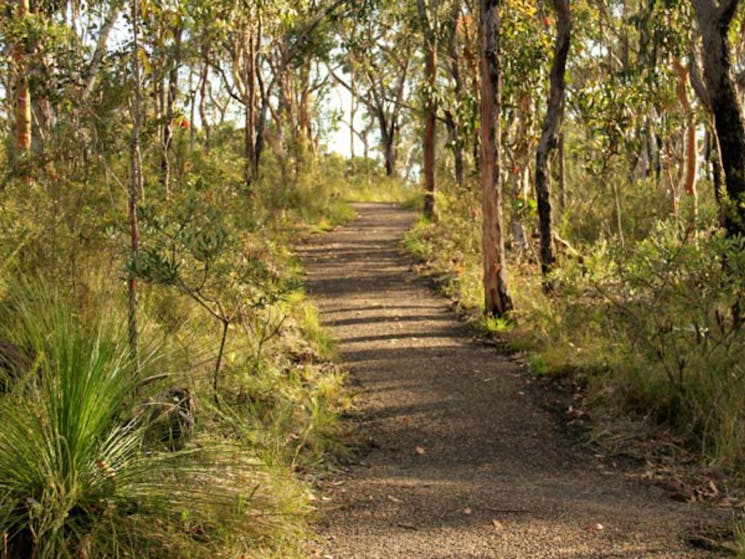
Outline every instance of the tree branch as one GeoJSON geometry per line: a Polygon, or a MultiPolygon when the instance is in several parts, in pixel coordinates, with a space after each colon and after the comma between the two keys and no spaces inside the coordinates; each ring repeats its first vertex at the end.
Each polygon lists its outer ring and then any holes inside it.
{"type": "Polygon", "coordinates": [[[86,71],[86,82],[81,95],[80,100],[82,102],[86,101],[94,90],[98,70],[105,56],[109,36],[119,16],[122,6],[120,0],[112,4],[104,19],[97,39],[94,53],[86,71]]]}
{"type": "Polygon", "coordinates": [[[694,44],[689,54],[689,81],[697,97],[707,110],[711,111],[711,99],[707,88],[703,80],[700,65],[696,53],[696,48],[694,44]]]}

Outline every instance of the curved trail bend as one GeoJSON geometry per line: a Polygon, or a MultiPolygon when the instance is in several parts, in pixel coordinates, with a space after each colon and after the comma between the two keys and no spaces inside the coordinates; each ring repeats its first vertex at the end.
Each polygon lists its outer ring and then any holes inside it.
{"type": "Polygon", "coordinates": [[[603,472],[590,453],[572,446],[572,441],[530,395],[529,376],[507,357],[472,338],[452,312],[446,300],[433,293],[411,270],[399,251],[400,238],[415,216],[390,204],[358,204],[358,218],[345,228],[314,238],[299,251],[308,273],[308,291],[320,308],[323,321],[339,339],[342,359],[360,389],[358,429],[372,441],[370,452],[361,463],[329,484],[321,531],[324,549],[317,552],[320,557],[339,559],[493,559],[703,558],[716,556],[687,546],[684,532],[711,512],[700,506],[671,501],[658,489],[624,477],[620,471],[603,472]]]}

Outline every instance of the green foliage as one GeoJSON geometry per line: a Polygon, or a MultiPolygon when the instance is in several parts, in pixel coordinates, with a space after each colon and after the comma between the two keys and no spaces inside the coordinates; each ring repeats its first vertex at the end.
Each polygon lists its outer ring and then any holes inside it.
{"type": "MultiPolygon", "coordinates": [[[[603,339],[614,340],[615,367],[623,371],[618,381],[609,380],[606,389],[617,383],[623,399],[640,413],[653,414],[699,441],[706,453],[739,466],[745,458],[745,441],[741,436],[743,417],[740,410],[745,400],[745,347],[739,318],[732,316],[742,305],[745,271],[743,239],[729,239],[715,229],[689,238],[685,231],[671,224],[660,224],[652,234],[630,252],[600,245],[583,265],[570,266],[557,273],[557,284],[562,297],[574,307],[567,316],[591,317],[592,328],[600,328],[603,339]]],[[[569,322],[564,326],[570,329],[582,326],[569,322]]]]}
{"type": "MultiPolygon", "coordinates": [[[[571,252],[561,259],[551,279],[554,291],[546,295],[535,265],[510,253],[509,278],[515,305],[511,323],[487,324],[487,330],[504,338],[517,350],[528,352],[528,360],[537,374],[572,375],[589,384],[589,395],[594,404],[611,413],[631,413],[669,425],[710,458],[739,471],[745,462],[745,415],[741,412],[745,404],[745,342],[741,321],[733,313],[742,308],[745,291],[745,246],[742,239],[728,238],[716,227],[693,230],[690,224],[670,219],[663,221],[649,198],[656,193],[648,182],[624,186],[626,244],[606,225],[615,218],[613,207],[586,204],[586,197],[578,196],[567,209],[564,228],[569,239],[582,239],[580,258],[571,252]]],[[[445,292],[479,320],[482,306],[479,214],[477,197],[458,192],[452,184],[444,183],[437,197],[441,217],[436,223],[420,220],[406,236],[406,248],[427,264],[445,292]]],[[[701,211],[711,223],[715,218],[706,205],[701,211]]],[[[600,184],[588,183],[587,188],[601,188],[600,184]]]]}
{"type": "Polygon", "coordinates": [[[441,185],[440,191],[436,195],[436,205],[438,209],[439,217],[436,223],[421,219],[405,237],[403,245],[418,258],[427,263],[439,281],[440,287],[446,295],[457,300],[464,309],[471,310],[483,309],[484,300],[481,279],[481,232],[480,217],[481,213],[475,193],[455,190],[448,189],[445,183],[441,185]]]}
{"type": "MultiPolygon", "coordinates": [[[[126,252],[125,192],[117,186],[125,175],[128,161],[115,152],[98,154],[83,171],[59,161],[38,171],[32,181],[10,175],[0,194],[4,210],[0,215],[0,297],[11,297],[0,319],[6,338],[38,355],[34,370],[16,390],[0,398],[0,478],[0,537],[7,533],[14,556],[63,557],[300,557],[309,514],[310,487],[298,476],[311,474],[346,452],[338,440],[338,417],[349,405],[343,374],[328,362],[332,344],[319,325],[317,314],[298,290],[298,270],[290,258],[289,243],[308,230],[335,226],[354,216],[344,194],[353,182],[342,159],[306,160],[300,173],[277,188],[284,164],[267,154],[261,176],[248,192],[243,181],[239,134],[224,128],[212,136],[222,147],[206,154],[180,131],[174,139],[170,192],[156,179],[161,164],[156,149],[145,150],[145,202],[139,205],[140,251],[133,257],[126,252]],[[198,405],[193,440],[178,452],[168,452],[149,426],[159,416],[151,411],[160,394],[176,387],[187,387],[198,405]],[[140,373],[148,379],[139,389],[126,340],[125,277],[131,270],[139,280],[140,373]],[[12,296],[15,277],[26,273],[48,278],[43,284],[57,284],[53,298],[42,285],[39,294],[12,296]],[[213,382],[223,320],[228,324],[219,385],[220,410],[213,405],[213,382]],[[158,346],[157,359],[147,358],[151,347],[158,346]]],[[[68,154],[71,159],[90,147],[83,141],[68,154]]]]}
{"type": "MultiPolygon", "coordinates": [[[[14,324],[4,334],[35,357],[32,369],[0,402],[0,532],[6,537],[11,555],[48,558],[88,556],[103,557],[214,557],[215,547],[240,552],[254,548],[273,523],[270,514],[286,507],[302,510],[303,494],[274,487],[265,470],[240,447],[205,440],[181,452],[163,452],[144,444],[151,416],[148,401],[130,358],[130,351],[113,301],[90,305],[84,313],[72,311],[63,293],[38,284],[27,284],[14,290],[3,308],[5,324],[14,324]]],[[[143,376],[157,370],[155,355],[140,365],[143,376]]]]}

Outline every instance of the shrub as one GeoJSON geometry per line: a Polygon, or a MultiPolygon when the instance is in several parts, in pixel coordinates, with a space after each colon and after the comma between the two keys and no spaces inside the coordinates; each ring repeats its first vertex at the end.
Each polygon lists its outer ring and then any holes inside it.
{"type": "MultiPolygon", "coordinates": [[[[165,452],[144,443],[150,417],[145,395],[120,326],[125,323],[112,306],[98,307],[95,320],[68,305],[64,296],[48,288],[28,285],[14,291],[3,311],[6,324],[14,325],[8,333],[18,346],[32,349],[36,358],[30,371],[0,402],[0,535],[7,539],[10,557],[58,558],[70,557],[214,557],[216,548],[228,553],[246,551],[257,546],[267,525],[280,523],[272,516],[288,508],[298,513],[303,510],[304,495],[276,482],[281,476],[270,474],[240,449],[204,440],[180,452],[165,452]]],[[[147,375],[156,362],[151,358],[141,365],[141,375],[147,375]]],[[[282,528],[285,533],[300,525],[289,525],[282,528]]]]}

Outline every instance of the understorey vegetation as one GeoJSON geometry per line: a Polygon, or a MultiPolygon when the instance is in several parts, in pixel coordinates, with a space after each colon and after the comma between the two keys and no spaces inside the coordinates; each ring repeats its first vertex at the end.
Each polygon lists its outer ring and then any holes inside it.
{"type": "Polygon", "coordinates": [[[163,200],[156,182],[138,211],[140,244],[136,255],[128,255],[126,223],[116,217],[124,203],[122,191],[113,187],[96,206],[84,207],[107,180],[92,174],[87,185],[72,185],[52,200],[46,175],[9,179],[2,194],[5,205],[2,221],[4,259],[0,309],[0,510],[1,556],[13,557],[300,557],[314,510],[314,479],[347,455],[339,440],[338,416],[350,406],[342,372],[332,363],[333,343],[321,327],[316,309],[307,301],[289,245],[305,235],[337,225],[352,215],[342,198],[349,183],[342,162],[325,162],[323,177],[308,171],[313,190],[300,182],[289,192],[279,193],[257,180],[252,198],[243,196],[238,156],[200,157],[179,189],[163,200]],[[128,331],[127,277],[137,280],[137,339],[134,347],[128,331]],[[337,192],[331,170],[336,166],[345,190],[337,192]],[[321,180],[329,194],[320,194],[321,180]]]}
{"type": "Polygon", "coordinates": [[[303,237],[338,226],[355,216],[349,198],[395,201],[410,195],[369,156],[370,128],[356,131],[365,149],[347,158],[330,151],[328,141],[345,117],[333,103],[330,69],[337,24],[351,7],[340,3],[159,1],[71,1],[22,0],[3,4],[0,14],[3,78],[0,88],[3,149],[0,158],[0,558],[304,557],[315,512],[315,481],[348,454],[340,442],[338,417],[351,405],[344,374],[333,362],[334,348],[303,288],[303,275],[292,249],[303,237]]]}
{"type": "MultiPolygon", "coordinates": [[[[431,4],[423,25],[440,30],[437,113],[441,117],[434,161],[422,181],[432,200],[405,241],[408,250],[424,261],[446,291],[488,331],[495,332],[527,357],[536,373],[564,378],[581,389],[582,401],[570,405],[570,418],[592,416],[595,436],[618,435],[610,424],[636,425],[636,431],[667,429],[670,446],[697,453],[701,462],[742,480],[745,469],[745,331],[745,248],[742,156],[745,152],[740,71],[743,43],[733,30],[742,28],[743,12],[739,1],[649,2],[521,2],[485,0],[464,10],[431,4]]],[[[418,120],[426,135],[426,110],[418,120]]]]}
{"type": "Polygon", "coordinates": [[[342,371],[332,364],[333,346],[306,296],[292,246],[305,235],[332,229],[355,216],[349,199],[417,204],[424,215],[404,241],[440,278],[446,292],[528,358],[537,373],[568,378],[582,389],[583,404],[570,411],[594,418],[598,437],[615,421],[665,428],[675,436],[673,447],[695,451],[699,461],[744,479],[745,457],[745,129],[741,105],[745,89],[745,15],[740,0],[540,0],[353,0],[233,2],[225,0],[16,0],[0,8],[0,126],[4,148],[0,154],[0,557],[282,557],[302,556],[314,507],[313,480],[345,455],[337,419],[350,405],[342,371]]]}
{"type": "MultiPolygon", "coordinates": [[[[444,208],[437,223],[421,219],[407,237],[406,248],[424,262],[446,294],[455,299],[477,325],[507,341],[515,351],[525,352],[536,374],[571,377],[586,388],[587,410],[599,418],[627,416],[652,425],[663,424],[673,428],[688,447],[702,452],[706,459],[732,472],[740,472],[745,458],[743,403],[745,396],[745,341],[741,325],[732,320],[732,310],[741,302],[745,265],[743,240],[729,238],[712,222],[709,227],[693,233],[671,219],[656,221],[644,238],[622,244],[612,237],[586,241],[562,232],[571,242],[559,255],[557,268],[549,275],[553,289],[546,294],[533,246],[521,253],[508,250],[508,260],[515,307],[507,318],[483,318],[482,266],[479,252],[480,231],[472,216],[478,213],[474,196],[469,206],[462,191],[451,197],[443,180],[439,207],[444,208]]],[[[646,212],[647,206],[642,205],[630,211],[646,212]]]]}

